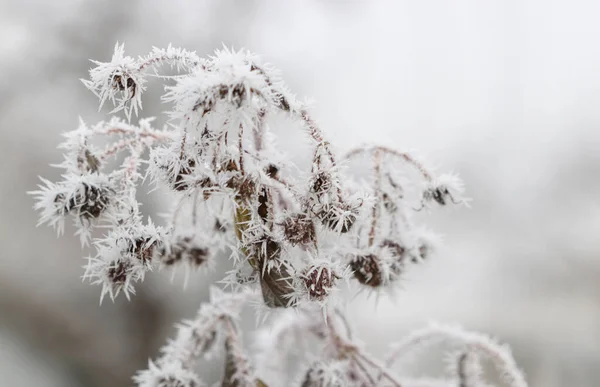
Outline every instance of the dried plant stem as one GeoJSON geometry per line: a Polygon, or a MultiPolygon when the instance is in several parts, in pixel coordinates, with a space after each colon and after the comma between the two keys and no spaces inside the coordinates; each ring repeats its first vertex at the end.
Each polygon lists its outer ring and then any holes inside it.
{"type": "Polygon", "coordinates": [[[373,155],[374,181],[375,202],[373,205],[372,212],[371,227],[369,233],[368,245],[372,246],[374,242],[376,234],[378,220],[380,213],[381,198],[382,194],[381,183],[381,151],[376,149],[373,155]]]}
{"type": "Polygon", "coordinates": [[[254,143],[255,151],[258,152],[262,151],[263,145],[264,128],[264,124],[266,117],[266,109],[261,109],[257,115],[256,120],[255,118],[256,123],[255,123],[253,132],[254,136],[254,143]]]}
{"type": "Polygon", "coordinates": [[[402,387],[399,381],[395,380],[397,379],[391,375],[385,366],[380,364],[363,353],[357,352],[356,355],[362,360],[374,368],[379,371],[380,375],[384,377],[393,384],[394,387],[402,387]]]}
{"type": "Polygon", "coordinates": [[[344,159],[350,159],[364,153],[371,153],[380,152],[386,155],[390,155],[401,159],[408,163],[416,168],[427,181],[433,181],[433,174],[426,169],[424,165],[409,154],[404,152],[400,152],[396,150],[383,146],[373,146],[371,147],[362,147],[356,148],[350,151],[345,155],[344,159]]]}

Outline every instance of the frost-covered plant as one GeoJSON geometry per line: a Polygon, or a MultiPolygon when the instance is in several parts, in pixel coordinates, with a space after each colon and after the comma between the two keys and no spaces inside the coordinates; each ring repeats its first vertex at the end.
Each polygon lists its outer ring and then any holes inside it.
{"type": "MultiPolygon", "coordinates": [[[[164,347],[161,356],[133,378],[139,386],[192,387],[203,384],[194,367],[197,361],[223,347],[225,352],[223,386],[266,386],[259,373],[266,360],[278,360],[298,345],[297,335],[315,337],[318,356],[308,357],[311,347],[297,354],[309,363],[296,384],[303,386],[430,386],[426,380],[404,381],[395,375],[392,361],[418,344],[439,337],[461,343],[461,349],[454,358],[455,376],[441,385],[481,386],[478,362],[481,355],[493,358],[511,386],[526,385],[508,351],[481,336],[435,326],[410,337],[386,362],[374,359],[352,337],[351,328],[340,309],[339,291],[344,283],[356,280],[358,287],[373,291],[393,290],[406,270],[433,255],[436,240],[431,233],[413,223],[411,212],[427,207],[463,203],[461,182],[455,175],[436,175],[410,154],[382,146],[362,146],[340,156],[325,137],[306,106],[286,88],[275,69],[247,51],[217,50],[214,56],[200,59],[195,53],[168,46],[136,59],[125,55],[123,45],[117,45],[111,63],[96,62],[84,85],[100,98],[100,108],[109,100],[115,107],[111,113],[124,112],[127,119],[116,118],[90,126],[81,121],[77,129],[65,134],[63,172],[60,182],[45,181],[34,193],[41,223],[49,223],[62,234],[66,218],[72,217],[83,245],[92,242],[97,254],[87,259],[84,278],[102,286],[101,299],[107,295],[113,300],[122,292],[128,299],[148,271],[182,266],[188,271],[210,267],[218,253],[229,253],[234,267],[222,281],[231,292],[211,289],[211,301],[201,307],[196,318],[179,324],[178,335],[164,347]],[[278,148],[268,124],[275,117],[288,119],[290,129],[299,128],[305,132],[312,148],[311,169],[300,172],[278,148]],[[264,311],[277,312],[268,338],[252,358],[244,353],[238,322],[241,308],[250,302],[264,311]],[[144,179],[172,191],[173,211],[160,226],[141,215],[138,190],[144,179]],[[155,128],[153,118],[140,119],[136,126],[130,120],[142,110],[142,98],[149,77],[161,79],[166,83],[163,101],[172,105],[165,128],[155,128]],[[358,184],[344,166],[359,159],[372,167],[371,180],[358,184]],[[179,75],[164,75],[159,72],[166,64],[179,75]],[[108,230],[101,236],[92,232],[97,228],[108,230]]],[[[270,385],[289,385],[282,379],[269,381],[270,385]]]]}

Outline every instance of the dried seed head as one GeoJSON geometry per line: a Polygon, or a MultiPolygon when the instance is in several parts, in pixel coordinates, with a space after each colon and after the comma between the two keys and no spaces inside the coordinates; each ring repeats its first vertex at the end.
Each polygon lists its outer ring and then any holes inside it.
{"type": "Polygon", "coordinates": [[[116,287],[123,286],[127,281],[129,273],[132,268],[132,266],[130,262],[122,260],[118,260],[108,269],[107,274],[109,279],[115,288],[116,287]]]}
{"type": "Polygon", "coordinates": [[[334,285],[335,280],[340,278],[327,267],[319,266],[311,266],[304,271],[302,278],[310,299],[313,300],[321,301],[325,299],[334,285]]]}
{"type": "Polygon", "coordinates": [[[432,200],[436,202],[441,205],[446,205],[450,195],[449,190],[444,186],[438,186],[440,187],[435,187],[425,191],[422,198],[426,201],[430,201],[432,200]]]}
{"type": "Polygon", "coordinates": [[[154,256],[155,251],[159,248],[160,242],[156,239],[150,236],[141,236],[133,240],[130,240],[127,247],[127,252],[140,261],[145,264],[149,264],[152,260],[154,256]]]}
{"type": "Polygon", "coordinates": [[[400,244],[389,239],[386,239],[381,242],[380,247],[383,248],[387,248],[391,252],[393,257],[398,260],[402,260],[406,251],[406,249],[400,245],[400,244]]]}
{"type": "Polygon", "coordinates": [[[281,224],[283,228],[284,235],[287,241],[294,246],[298,244],[305,245],[312,243],[314,243],[316,235],[314,224],[311,218],[306,213],[296,213],[298,214],[293,214],[285,219],[281,224]]]}
{"type": "Polygon", "coordinates": [[[266,222],[268,217],[270,204],[269,203],[269,194],[266,188],[264,187],[260,189],[258,197],[258,207],[257,211],[262,220],[266,222]]]}
{"type": "Polygon", "coordinates": [[[275,165],[274,164],[270,164],[265,168],[265,172],[269,177],[273,178],[277,178],[279,172],[279,168],[275,165]]]}
{"type": "Polygon", "coordinates": [[[113,89],[116,90],[123,91],[127,90],[129,94],[128,97],[133,98],[136,92],[137,86],[133,78],[129,77],[123,73],[123,75],[119,74],[114,74],[111,79],[111,84],[113,89]]]}
{"type": "Polygon", "coordinates": [[[358,209],[343,202],[334,205],[323,207],[319,213],[317,214],[323,224],[331,230],[342,233],[346,233],[350,230],[357,219],[358,215],[358,209]]]}
{"type": "Polygon", "coordinates": [[[342,364],[325,364],[318,362],[312,365],[307,371],[302,382],[301,387],[342,387],[350,385],[346,377],[347,367],[342,367],[342,364]]]}
{"type": "MultiPolygon", "coordinates": [[[[382,249],[386,249],[391,255],[392,260],[389,264],[389,269],[392,275],[399,276],[402,272],[405,265],[405,262],[409,254],[407,249],[406,249],[398,243],[393,241],[389,239],[384,239],[379,246],[382,249]]],[[[410,260],[414,261],[414,257],[410,260]]]]}
{"type": "Polygon", "coordinates": [[[108,206],[110,202],[110,197],[112,190],[108,188],[85,183],[81,183],[75,194],[70,196],[69,200],[65,199],[65,194],[61,193],[57,194],[54,199],[54,203],[58,205],[58,211],[62,214],[72,213],[74,210],[80,218],[88,220],[98,218],[108,206]]]}
{"type": "Polygon", "coordinates": [[[333,184],[333,178],[330,173],[324,171],[320,171],[315,175],[313,176],[312,181],[310,187],[311,192],[317,195],[318,198],[327,193],[332,188],[333,184]]]}
{"type": "Polygon", "coordinates": [[[188,236],[180,237],[171,245],[169,249],[161,248],[161,262],[167,266],[171,266],[180,262],[184,262],[192,267],[197,268],[201,267],[210,257],[210,250],[205,246],[200,246],[196,244],[192,237],[188,236]]]}
{"type": "Polygon", "coordinates": [[[374,287],[378,287],[382,285],[383,281],[383,274],[379,259],[375,254],[366,254],[355,257],[350,263],[350,266],[354,273],[355,278],[362,284],[374,287]]]}
{"type": "Polygon", "coordinates": [[[200,387],[204,385],[198,376],[191,370],[186,367],[179,361],[175,361],[171,362],[150,362],[148,370],[140,371],[135,375],[134,380],[137,386],[168,387],[200,387]]]}

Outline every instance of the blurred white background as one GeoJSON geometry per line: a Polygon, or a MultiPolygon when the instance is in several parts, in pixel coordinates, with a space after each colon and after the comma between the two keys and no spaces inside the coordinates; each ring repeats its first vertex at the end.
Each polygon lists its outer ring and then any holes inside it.
{"type": "MultiPolygon", "coordinates": [[[[490,332],[511,345],[532,387],[600,386],[600,108],[600,3],[596,1],[510,0],[332,1],[133,0],[79,1],[0,0],[0,243],[0,386],[127,386],[134,371],[145,366],[147,360],[173,331],[172,323],[194,314],[211,280],[199,275],[185,291],[169,282],[168,275],[153,275],[130,304],[123,300],[98,306],[99,289],[81,282],[83,259],[78,240],[70,235],[57,239],[50,228],[37,228],[32,199],[24,193],[35,188],[38,175],[56,177],[58,172],[47,165],[59,161],[59,133],[76,128],[79,115],[90,123],[105,117],[97,111],[97,101],[77,80],[87,76],[88,58],[109,61],[115,41],[125,42],[128,55],[144,54],[153,46],[180,45],[206,56],[223,44],[257,52],[283,71],[284,79],[299,96],[315,99],[314,112],[325,132],[341,151],[365,142],[383,143],[404,149],[414,149],[441,170],[454,170],[464,178],[472,209],[450,209],[422,215],[424,221],[444,236],[445,244],[434,259],[410,272],[398,299],[375,301],[360,297],[349,306],[359,332],[373,354],[381,353],[392,339],[429,320],[456,322],[467,328],[490,332]]],[[[149,92],[144,102],[146,113],[166,110],[149,92]]],[[[295,136],[279,143],[293,155],[295,136]]],[[[160,196],[148,199],[148,208],[162,205],[160,196]]]]}

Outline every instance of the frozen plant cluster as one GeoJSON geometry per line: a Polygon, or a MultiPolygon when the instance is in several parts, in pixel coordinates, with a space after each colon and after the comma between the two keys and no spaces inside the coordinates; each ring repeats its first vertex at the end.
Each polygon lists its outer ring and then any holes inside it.
{"type": "Polygon", "coordinates": [[[221,281],[228,292],[213,287],[210,302],[202,305],[196,317],[179,325],[177,336],[163,348],[161,356],[133,378],[140,387],[195,387],[204,385],[196,370],[197,362],[221,349],[226,353],[222,386],[414,386],[484,386],[478,362],[484,357],[492,359],[511,387],[527,386],[508,350],[483,336],[447,327],[431,327],[409,336],[387,359],[376,360],[352,337],[351,327],[343,312],[340,290],[348,284],[368,291],[393,293],[405,271],[431,257],[436,240],[431,232],[414,224],[411,213],[426,208],[464,203],[461,180],[451,174],[437,175],[409,153],[382,146],[362,146],[339,155],[326,138],[305,104],[289,91],[274,68],[247,51],[217,50],[213,56],[201,59],[193,52],[169,46],[165,49],[154,48],[148,55],[135,58],[125,55],[123,45],[117,44],[111,62],[95,62],[85,86],[99,98],[101,107],[108,102],[115,106],[111,113],[123,112],[125,117],[89,125],[81,121],[77,129],[65,134],[61,181],[44,180],[34,195],[41,223],[47,223],[62,234],[66,218],[71,218],[84,246],[91,243],[96,253],[88,259],[83,278],[101,286],[101,299],[108,295],[113,300],[122,292],[128,299],[148,272],[168,268],[189,271],[212,267],[216,256],[229,254],[234,267],[221,281]],[[393,366],[396,359],[426,344],[441,341],[455,344],[458,352],[452,356],[453,370],[447,380],[400,378],[393,366]],[[312,153],[308,170],[301,170],[279,149],[269,125],[275,117],[306,133],[312,153]],[[240,310],[249,303],[255,304],[258,314],[273,313],[258,347],[251,356],[244,351],[239,326],[240,310]],[[166,88],[161,100],[171,106],[166,126],[157,128],[152,117],[132,122],[142,109],[142,97],[150,79],[162,80],[166,88]],[[138,199],[145,183],[172,191],[173,209],[159,224],[142,215],[138,199]],[[356,182],[346,166],[354,161],[369,165],[372,172],[367,182],[356,182]],[[276,372],[267,364],[292,354],[300,359],[296,369],[276,372]],[[298,353],[298,335],[314,337],[315,342],[298,353]]]}

